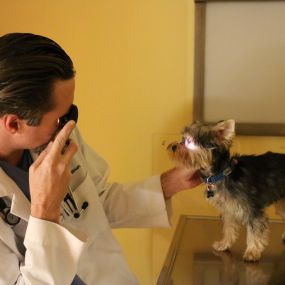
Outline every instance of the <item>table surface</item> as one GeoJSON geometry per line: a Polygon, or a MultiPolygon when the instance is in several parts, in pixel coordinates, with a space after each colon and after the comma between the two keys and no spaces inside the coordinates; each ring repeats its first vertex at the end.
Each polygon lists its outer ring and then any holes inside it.
{"type": "Polygon", "coordinates": [[[269,244],[264,251],[261,260],[257,263],[245,263],[242,258],[246,245],[246,232],[244,227],[241,227],[238,239],[229,252],[215,252],[212,247],[213,242],[221,239],[222,235],[222,222],[220,218],[205,217],[181,216],[173,237],[166,259],[158,280],[157,285],[270,285],[285,285],[285,246],[282,241],[281,236],[285,229],[285,223],[278,221],[270,221],[269,226],[270,231],[269,238],[269,244]]]}

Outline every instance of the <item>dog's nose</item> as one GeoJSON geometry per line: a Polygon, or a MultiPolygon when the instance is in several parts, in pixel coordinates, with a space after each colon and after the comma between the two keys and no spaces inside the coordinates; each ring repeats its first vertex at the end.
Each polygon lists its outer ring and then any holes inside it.
{"type": "Polygon", "coordinates": [[[175,143],[171,148],[173,152],[175,152],[177,148],[177,145],[175,143]]]}

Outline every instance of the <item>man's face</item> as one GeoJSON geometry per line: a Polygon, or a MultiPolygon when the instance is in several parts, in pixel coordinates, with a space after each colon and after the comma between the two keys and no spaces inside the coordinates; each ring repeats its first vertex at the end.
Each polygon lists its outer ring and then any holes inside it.
{"type": "Polygon", "coordinates": [[[57,132],[59,128],[59,123],[58,119],[64,115],[68,112],[74,100],[75,80],[74,78],[67,80],[59,80],[54,82],[53,89],[52,99],[54,103],[54,108],[50,111],[44,114],[40,123],[38,126],[29,126],[26,124],[24,124],[23,129],[24,130],[21,145],[25,145],[25,148],[30,149],[37,151],[43,150],[48,143],[53,139],[57,132]]]}

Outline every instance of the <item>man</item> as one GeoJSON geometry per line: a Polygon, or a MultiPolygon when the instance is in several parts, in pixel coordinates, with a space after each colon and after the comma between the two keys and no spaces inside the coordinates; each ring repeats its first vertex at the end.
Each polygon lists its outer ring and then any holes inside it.
{"type": "Polygon", "coordinates": [[[73,108],[75,73],[71,59],[57,43],[45,37],[31,34],[14,33],[0,37],[0,208],[1,213],[0,226],[0,252],[2,260],[0,264],[0,284],[50,284],[126,285],[137,284],[137,280],[130,271],[119,247],[112,235],[111,227],[153,227],[169,225],[167,200],[179,191],[193,187],[201,183],[199,178],[192,171],[176,168],[157,176],[149,178],[139,183],[124,185],[107,182],[108,174],[108,167],[104,160],[84,143],[72,120],[63,126],[62,119],[73,108]]]}

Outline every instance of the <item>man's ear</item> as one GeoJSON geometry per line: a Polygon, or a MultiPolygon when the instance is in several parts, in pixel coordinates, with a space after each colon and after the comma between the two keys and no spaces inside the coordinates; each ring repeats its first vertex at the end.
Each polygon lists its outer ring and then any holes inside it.
{"type": "Polygon", "coordinates": [[[20,125],[21,125],[21,121],[17,115],[11,114],[7,114],[2,117],[5,129],[12,134],[13,134],[19,131],[20,125]]]}
{"type": "Polygon", "coordinates": [[[219,140],[223,142],[231,142],[232,140],[235,135],[235,121],[232,119],[228,119],[230,120],[221,121],[217,123],[217,124],[213,126],[213,131],[217,133],[216,134],[219,140]]]}

